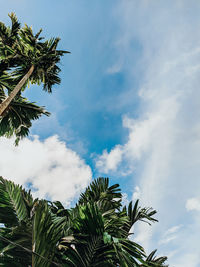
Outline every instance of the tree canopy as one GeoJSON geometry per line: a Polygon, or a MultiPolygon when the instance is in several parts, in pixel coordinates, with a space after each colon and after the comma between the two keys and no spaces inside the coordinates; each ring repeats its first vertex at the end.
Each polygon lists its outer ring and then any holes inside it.
{"type": "Polygon", "coordinates": [[[16,135],[16,145],[20,139],[28,135],[32,120],[38,119],[42,115],[50,115],[50,113],[46,112],[43,107],[40,107],[22,97],[21,93],[26,88],[28,84],[35,84],[39,85],[43,84],[43,89],[51,94],[53,85],[60,84],[61,80],[59,76],[60,69],[59,64],[61,57],[69,51],[59,50],[57,48],[60,38],[53,38],[46,40],[42,37],[40,37],[42,30],[35,34],[33,32],[32,27],[26,25],[22,28],[14,12],[9,15],[11,21],[11,26],[6,26],[4,23],[0,22],[0,129],[1,127],[0,136],[4,136],[8,137],[16,135]]]}
{"type": "Polygon", "coordinates": [[[155,250],[148,257],[143,247],[134,241],[134,234],[129,234],[132,226],[140,222],[146,222],[150,224],[157,221],[154,217],[156,211],[151,208],[140,208],[138,199],[135,203],[130,202],[128,207],[122,205],[122,196],[120,188],[118,184],[109,186],[109,178],[99,178],[93,181],[81,195],[76,205],[72,208],[67,209],[58,201],[53,202],[45,200],[34,199],[30,192],[10,181],[6,180],[0,177],[0,223],[3,224],[0,228],[0,265],[9,263],[12,266],[38,266],[42,267],[55,266],[76,266],[91,267],[112,266],[137,267],[141,266],[152,267],[166,267],[165,262],[167,257],[155,257],[155,250]]]}

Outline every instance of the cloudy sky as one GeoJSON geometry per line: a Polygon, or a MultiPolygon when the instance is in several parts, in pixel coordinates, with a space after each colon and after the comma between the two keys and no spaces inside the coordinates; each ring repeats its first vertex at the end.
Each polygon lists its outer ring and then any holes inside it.
{"type": "Polygon", "coordinates": [[[42,27],[44,37],[61,37],[60,48],[71,51],[71,55],[66,55],[62,61],[61,85],[56,87],[51,95],[41,91],[41,88],[34,86],[27,90],[25,94],[30,100],[44,106],[53,114],[48,118],[42,118],[33,125],[30,138],[22,141],[18,147],[13,147],[13,140],[0,139],[0,165],[1,175],[27,187],[31,187],[35,195],[63,201],[66,205],[70,205],[93,178],[100,176],[110,177],[112,183],[120,183],[126,201],[139,198],[142,205],[151,206],[158,211],[157,217],[159,222],[151,227],[144,225],[138,225],[135,230],[135,240],[143,244],[148,252],[158,247],[158,255],[167,255],[169,265],[175,267],[200,267],[199,227],[200,219],[200,88],[200,2],[196,0],[169,0],[165,1],[129,0],[46,1],[7,0],[1,3],[0,20],[9,24],[8,13],[14,11],[22,23],[31,24],[36,32],[42,27]]]}

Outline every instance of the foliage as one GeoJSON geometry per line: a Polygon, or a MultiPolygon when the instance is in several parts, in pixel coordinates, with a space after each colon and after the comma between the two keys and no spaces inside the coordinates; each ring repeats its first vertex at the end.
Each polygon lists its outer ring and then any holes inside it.
{"type": "MultiPolygon", "coordinates": [[[[48,116],[51,114],[42,107],[38,106],[34,103],[29,102],[28,100],[20,96],[17,96],[11,103],[4,113],[4,114],[0,119],[0,136],[4,136],[10,138],[8,137],[16,136],[15,144],[17,145],[20,139],[24,138],[24,137],[28,136],[29,132],[29,128],[33,125],[31,121],[38,119],[40,116],[44,115],[48,116]]],[[[3,90],[0,89],[0,103],[5,99],[5,95],[3,91],[3,90]]]]}
{"type": "Polygon", "coordinates": [[[57,65],[60,61],[61,56],[65,53],[69,53],[68,51],[60,50],[56,50],[60,39],[58,38],[51,38],[50,40],[42,41],[44,38],[40,36],[42,30],[35,34],[33,32],[32,28],[27,25],[21,27],[19,23],[15,14],[11,12],[10,17],[12,25],[11,27],[6,27],[4,23],[0,22],[0,69],[5,72],[9,71],[10,76],[15,77],[15,80],[19,81],[27,72],[32,65],[34,66],[34,71],[29,81],[33,84],[39,84],[43,83],[43,89],[51,93],[53,84],[60,84],[60,79],[58,75],[61,69],[57,65]]]}
{"type": "Polygon", "coordinates": [[[154,215],[157,211],[146,208],[140,208],[137,201],[133,206],[132,201],[128,207],[122,207],[122,196],[118,183],[110,187],[108,178],[99,178],[93,181],[83,194],[82,193],[75,207],[67,210],[59,201],[51,202],[44,200],[33,199],[30,192],[25,191],[22,187],[0,177],[0,221],[3,225],[0,229],[0,266],[7,266],[4,262],[10,262],[11,266],[38,266],[81,266],[85,267],[116,266],[121,266],[125,267],[130,266],[158,266],[165,266],[166,257],[155,258],[155,250],[147,257],[143,248],[131,239],[129,239],[130,229],[136,222],[143,221],[150,223],[155,221],[154,215]]]}
{"type": "Polygon", "coordinates": [[[61,82],[59,75],[60,69],[58,65],[62,56],[69,51],[59,50],[57,48],[60,38],[52,38],[45,41],[43,37],[40,37],[42,30],[35,34],[33,32],[32,28],[26,25],[22,28],[15,14],[11,13],[9,16],[11,20],[11,27],[4,24],[5,23],[0,22],[0,107],[4,100],[6,100],[10,94],[23,78],[25,82],[11,103],[1,115],[0,126],[1,129],[0,136],[4,136],[8,137],[16,135],[16,145],[20,139],[28,135],[32,120],[38,119],[42,114],[49,115],[51,113],[46,112],[43,107],[40,107],[35,104],[28,101],[21,96],[21,92],[26,88],[28,84],[36,84],[38,85],[43,84],[43,90],[52,93],[52,86],[61,82]],[[31,67],[33,71],[29,78],[24,78],[31,67]]]}

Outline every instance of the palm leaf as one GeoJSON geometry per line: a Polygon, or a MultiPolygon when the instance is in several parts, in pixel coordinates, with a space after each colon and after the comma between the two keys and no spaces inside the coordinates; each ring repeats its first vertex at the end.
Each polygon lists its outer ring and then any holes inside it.
{"type": "MultiPolygon", "coordinates": [[[[37,266],[44,267],[52,266],[51,263],[53,262],[54,254],[55,256],[56,245],[61,236],[62,230],[61,228],[57,227],[56,226],[53,222],[52,214],[51,213],[48,205],[48,201],[42,200],[35,203],[35,209],[33,217],[33,231],[32,242],[33,252],[37,253],[38,255],[33,254],[32,258],[32,262],[33,266],[37,266]]],[[[55,262],[54,263],[55,265],[60,266],[62,266],[55,262]]]]}
{"type": "Polygon", "coordinates": [[[115,184],[109,187],[109,179],[107,178],[99,178],[95,180],[88,186],[88,187],[85,192],[80,195],[80,200],[79,198],[78,204],[85,204],[89,202],[96,202],[99,207],[104,212],[111,209],[119,209],[121,206],[121,200],[122,196],[121,191],[118,184],[115,184]]]}
{"type": "MultiPolygon", "coordinates": [[[[29,129],[32,125],[32,121],[37,119],[43,115],[49,116],[51,114],[48,112],[42,107],[37,106],[35,103],[28,102],[25,98],[19,97],[12,101],[12,102],[9,107],[0,118],[0,136],[10,137],[15,136],[16,136],[15,144],[17,145],[20,139],[24,138],[24,137],[28,136],[29,132],[29,129]]],[[[0,103],[4,99],[4,95],[2,90],[0,90],[1,94],[0,95],[0,103]]]]}
{"type": "Polygon", "coordinates": [[[139,205],[139,200],[136,200],[135,204],[133,206],[133,202],[131,201],[128,206],[129,207],[123,207],[123,210],[127,215],[129,219],[129,223],[128,224],[124,224],[124,230],[126,231],[127,235],[128,236],[132,227],[136,222],[141,221],[149,224],[150,226],[151,224],[151,222],[157,222],[157,218],[156,220],[153,216],[157,213],[154,209],[146,207],[142,208],[139,205]]]}
{"type": "Polygon", "coordinates": [[[163,256],[165,257],[156,257],[155,255],[157,250],[155,250],[151,252],[141,266],[143,267],[147,266],[145,267],[167,267],[169,266],[165,264],[165,263],[167,259],[167,257],[163,256]]]}
{"type": "Polygon", "coordinates": [[[0,177],[0,223],[2,223],[8,226],[12,225],[16,225],[21,221],[25,220],[28,216],[28,212],[24,201],[23,190],[19,185],[16,185],[10,181],[8,181],[0,177]]]}

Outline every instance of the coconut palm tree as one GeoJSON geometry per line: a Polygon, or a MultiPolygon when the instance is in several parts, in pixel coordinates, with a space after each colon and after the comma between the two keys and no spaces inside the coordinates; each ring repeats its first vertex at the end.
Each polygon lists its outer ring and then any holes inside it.
{"type": "Polygon", "coordinates": [[[15,86],[13,88],[7,84],[4,85],[4,89],[8,89],[8,96],[0,103],[0,116],[3,116],[5,111],[17,95],[20,95],[21,90],[25,88],[28,82],[32,84],[43,84],[43,89],[50,93],[54,84],[59,84],[61,80],[59,77],[60,68],[58,66],[61,56],[70,52],[56,49],[59,42],[60,38],[51,38],[50,40],[42,41],[44,39],[40,36],[42,29],[36,34],[33,33],[32,28],[26,25],[22,28],[20,25],[15,14],[11,13],[9,16],[12,24],[11,27],[6,27],[4,23],[0,22],[0,72],[7,76],[7,80],[11,79],[15,86]]]}
{"type": "MultiPolygon", "coordinates": [[[[20,139],[27,136],[29,132],[29,129],[32,125],[32,121],[37,119],[43,115],[49,116],[51,114],[45,110],[44,107],[37,106],[35,103],[30,102],[19,94],[14,98],[14,99],[4,111],[0,119],[0,136],[11,137],[16,136],[15,144],[17,145],[20,139]]],[[[5,88],[6,88],[8,92],[12,90],[16,84],[13,78],[7,74],[5,70],[0,70],[0,104],[6,99],[5,88]]]]}
{"type": "Polygon", "coordinates": [[[151,222],[155,220],[153,217],[155,210],[138,208],[138,201],[131,210],[131,205],[129,205],[129,212],[121,206],[122,196],[118,185],[109,186],[108,178],[100,178],[92,182],[91,184],[81,196],[75,207],[67,210],[59,201],[51,202],[44,200],[33,199],[30,192],[26,192],[23,188],[0,177],[0,222],[4,224],[0,229],[0,265],[7,266],[39,266],[43,267],[58,266],[72,266],[95,267],[110,266],[114,267],[118,266],[127,267],[152,266],[163,267],[167,257],[155,258],[155,250],[147,257],[142,247],[138,244],[128,238],[130,234],[128,229],[133,222],[144,220],[151,222]]]}
{"type": "Polygon", "coordinates": [[[153,217],[157,212],[151,208],[140,208],[138,199],[133,206],[132,201],[127,207],[122,207],[122,195],[118,184],[109,186],[109,178],[98,178],[92,182],[85,192],[81,195],[76,207],[66,214],[64,213],[65,209],[61,207],[61,203],[56,203],[58,212],[62,214],[64,217],[68,216],[68,219],[66,223],[64,236],[61,240],[58,247],[61,251],[65,260],[69,266],[83,266],[85,267],[94,266],[98,267],[103,266],[117,266],[130,267],[148,266],[167,267],[164,263],[167,258],[165,257],[155,258],[155,251],[147,257],[143,248],[138,244],[133,241],[134,239],[130,239],[130,230],[135,223],[142,221],[150,224],[153,222],[158,221],[153,217]]]}

